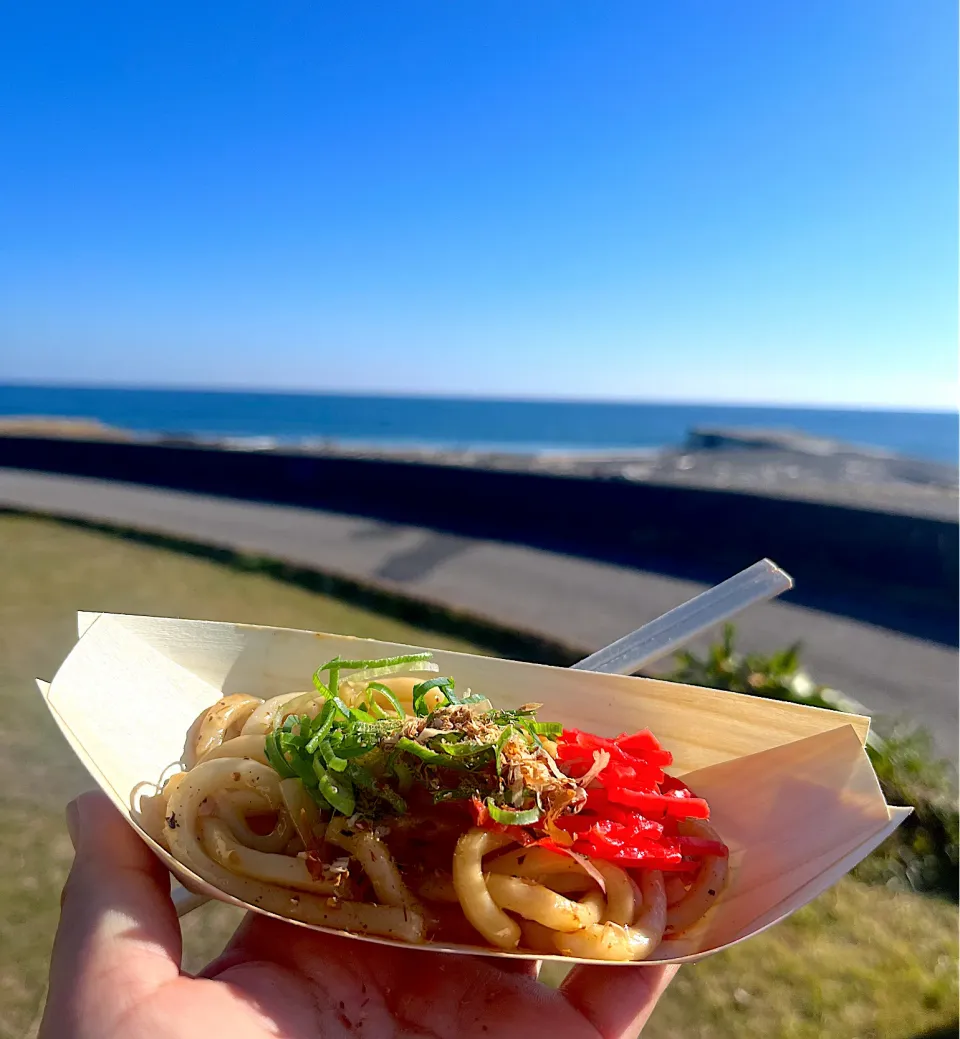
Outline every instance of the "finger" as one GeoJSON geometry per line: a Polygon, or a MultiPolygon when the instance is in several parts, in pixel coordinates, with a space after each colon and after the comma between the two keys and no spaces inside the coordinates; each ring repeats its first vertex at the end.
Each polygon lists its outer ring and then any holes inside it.
{"type": "Polygon", "coordinates": [[[674,965],[633,967],[578,966],[572,970],[559,990],[567,1001],[587,1019],[604,1039],[620,1039],[625,1036],[634,1037],[647,1021],[661,995],[679,968],[674,965]]]}
{"type": "Polygon", "coordinates": [[[103,794],[98,792],[83,795],[67,807],[67,826],[77,854],[62,895],[61,917],[51,961],[50,990],[45,1018],[56,1023],[56,1035],[75,1034],[70,1022],[86,1021],[84,1028],[76,1028],[76,1034],[87,1034],[93,1021],[105,1021],[179,975],[181,941],[179,925],[170,896],[169,873],[103,794]]]}

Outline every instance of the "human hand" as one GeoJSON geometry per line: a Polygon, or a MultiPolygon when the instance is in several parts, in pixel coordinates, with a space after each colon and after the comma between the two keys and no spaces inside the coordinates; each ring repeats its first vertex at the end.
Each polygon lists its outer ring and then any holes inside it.
{"type": "Polygon", "coordinates": [[[234,1039],[362,1036],[368,1039],[522,1037],[549,1035],[562,1039],[634,1039],[676,969],[576,966],[558,991],[538,983],[534,962],[437,955],[339,938],[250,913],[221,956],[195,978],[180,971],[181,935],[165,868],[101,793],[84,794],[69,806],[66,818],[77,855],[63,894],[61,919],[52,956],[49,996],[38,1039],[208,1039],[221,1035],[234,1039]]]}

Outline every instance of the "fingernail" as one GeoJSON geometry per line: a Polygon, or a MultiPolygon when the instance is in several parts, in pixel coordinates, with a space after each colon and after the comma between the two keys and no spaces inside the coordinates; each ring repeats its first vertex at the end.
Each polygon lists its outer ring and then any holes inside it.
{"type": "Polygon", "coordinates": [[[66,825],[70,839],[73,845],[75,852],[78,846],[80,822],[79,811],[76,800],[69,803],[66,809],[66,825]]]}

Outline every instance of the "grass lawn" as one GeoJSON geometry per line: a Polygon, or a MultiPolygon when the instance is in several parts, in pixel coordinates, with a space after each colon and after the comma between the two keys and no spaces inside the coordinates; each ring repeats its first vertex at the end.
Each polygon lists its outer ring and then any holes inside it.
{"type": "MultiPolygon", "coordinates": [[[[57,918],[59,891],[72,857],[62,820],[64,801],[91,784],[61,740],[31,684],[35,676],[50,678],[75,639],[75,611],[85,609],[226,619],[335,631],[459,649],[477,649],[463,642],[416,628],[258,574],[46,520],[0,513],[0,574],[5,592],[0,607],[0,771],[4,793],[0,808],[0,839],[7,850],[0,885],[0,1039],[34,1035],[44,994],[46,962],[57,918]]],[[[651,1037],[752,1037],[901,1039],[952,1026],[957,1008],[957,908],[937,900],[889,893],[848,880],[769,933],[694,967],[684,968],[644,1034],[651,1037]]],[[[185,966],[194,968],[217,950],[235,925],[237,915],[226,906],[205,906],[185,920],[185,966]]]]}
{"type": "MultiPolygon", "coordinates": [[[[937,899],[893,893],[847,879],[772,930],[726,952],[682,968],[643,1034],[644,1039],[736,1039],[816,1039],[827,1036],[848,1039],[898,1039],[953,1025],[954,1036],[957,1007],[957,907],[937,899]]],[[[556,974],[544,972],[545,980],[556,981],[556,974]]]]}

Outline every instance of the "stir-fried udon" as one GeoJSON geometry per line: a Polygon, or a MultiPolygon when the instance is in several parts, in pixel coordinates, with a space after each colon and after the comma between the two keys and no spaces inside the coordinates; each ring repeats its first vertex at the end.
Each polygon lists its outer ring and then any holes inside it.
{"type": "Polygon", "coordinates": [[[180,863],[217,888],[253,906],[310,924],[419,943],[429,940],[615,961],[638,961],[697,925],[727,882],[727,848],[708,824],[708,804],[664,771],[673,759],[649,731],[606,738],[537,720],[538,703],[511,710],[498,709],[480,693],[456,691],[454,679],[417,674],[438,670],[426,653],[373,661],[331,660],[314,675],[315,690],[263,699],[250,695],[227,695],[202,714],[189,732],[183,766],[141,805],[141,823],[180,863]]]}

